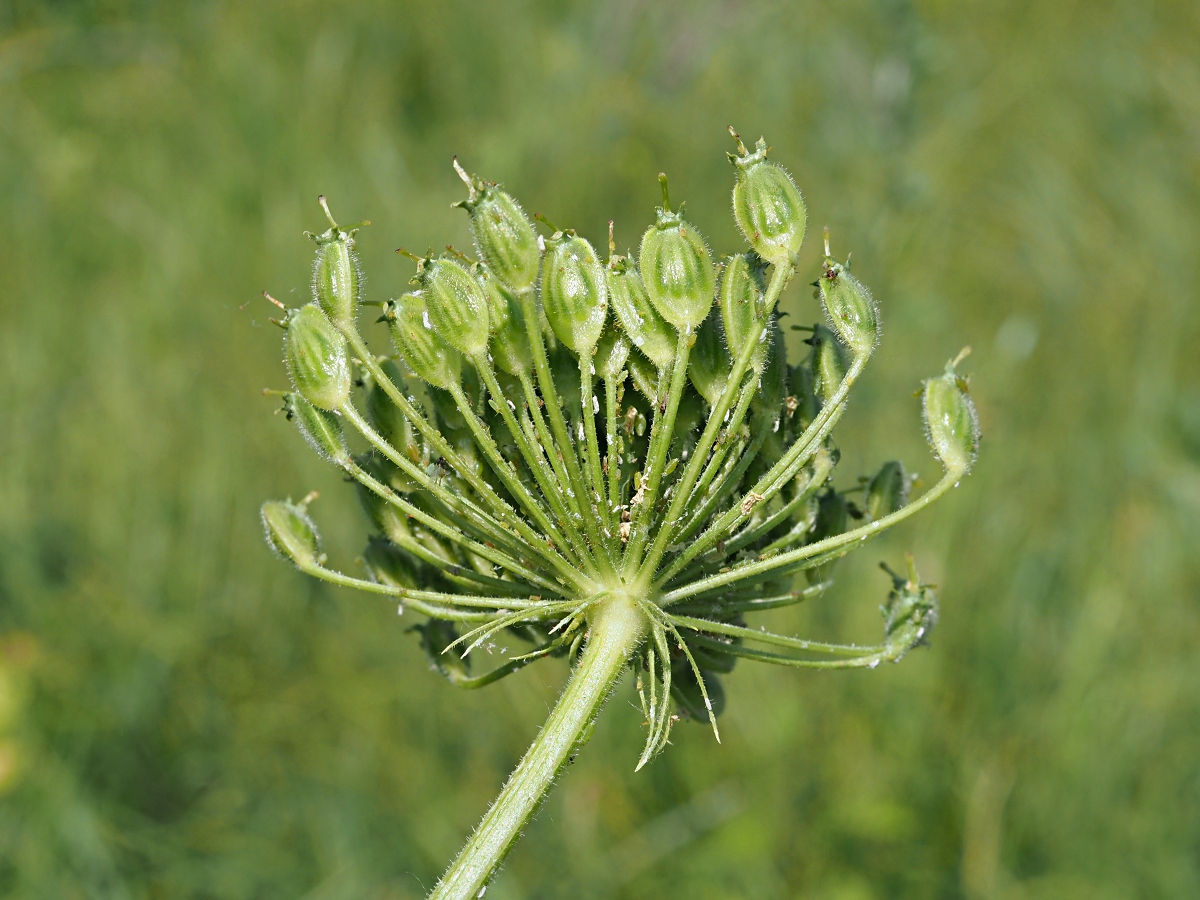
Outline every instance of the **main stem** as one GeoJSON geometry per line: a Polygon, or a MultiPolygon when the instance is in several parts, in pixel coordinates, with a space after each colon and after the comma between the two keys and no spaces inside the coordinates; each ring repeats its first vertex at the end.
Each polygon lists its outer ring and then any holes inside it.
{"type": "Polygon", "coordinates": [[[625,666],[645,635],[647,624],[633,597],[616,591],[601,600],[589,625],[590,635],[580,659],[549,718],[470,839],[430,895],[428,900],[468,900],[478,897],[544,799],[556,776],[587,739],[587,732],[625,666]]]}

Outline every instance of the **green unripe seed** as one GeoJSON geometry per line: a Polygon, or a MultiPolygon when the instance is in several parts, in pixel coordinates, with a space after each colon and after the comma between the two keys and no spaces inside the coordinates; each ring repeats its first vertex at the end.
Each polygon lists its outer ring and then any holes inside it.
{"type": "Polygon", "coordinates": [[[907,504],[911,482],[901,462],[893,460],[885,463],[868,484],[864,505],[864,511],[869,521],[874,521],[899,510],[907,504]]]}
{"type": "Polygon", "coordinates": [[[639,252],[639,267],[648,298],[662,317],[680,332],[691,333],[704,321],[715,300],[715,272],[710,252],[701,234],[678,214],[669,210],[666,200],[665,178],[661,178],[664,188],[664,206],[657,209],[657,222],[644,233],[639,252]]]}
{"type": "Polygon", "coordinates": [[[477,250],[490,269],[511,291],[520,292],[531,288],[537,281],[541,251],[533,224],[515,199],[495,185],[467,175],[455,159],[454,167],[469,188],[469,198],[455,205],[467,210],[470,216],[470,228],[477,250]]]}
{"type": "Polygon", "coordinates": [[[624,370],[630,354],[629,344],[626,337],[615,332],[610,331],[603,336],[598,344],[594,359],[594,363],[597,375],[605,379],[621,380],[621,374],[624,370]]]}
{"type": "Polygon", "coordinates": [[[462,359],[460,353],[435,331],[424,291],[405,294],[389,304],[387,316],[394,344],[408,365],[418,377],[435,387],[447,390],[453,385],[462,383],[462,359]]]}
{"type": "Polygon", "coordinates": [[[750,362],[756,373],[762,374],[769,346],[762,338],[764,323],[761,307],[766,288],[764,262],[755,252],[730,256],[722,273],[719,297],[720,311],[730,355],[737,359],[748,340],[758,341],[759,345],[750,362]]]}
{"type": "Polygon", "coordinates": [[[641,351],[659,369],[666,369],[673,360],[677,342],[675,331],[651,304],[640,274],[630,261],[622,257],[611,257],[606,272],[609,300],[617,320],[633,345],[641,351]]]}
{"type": "Polygon", "coordinates": [[[739,154],[728,154],[736,173],[733,195],[733,213],[738,226],[755,252],[765,260],[776,265],[792,265],[804,240],[806,225],[806,209],[800,192],[789,174],[780,166],[767,160],[767,145],[761,137],[753,154],[749,153],[739,139],[739,154]]]}
{"type": "Polygon", "coordinates": [[[697,391],[711,406],[716,404],[724,390],[732,370],[732,361],[726,349],[719,315],[710,315],[699,327],[688,361],[688,376],[697,391]]]}
{"type": "Polygon", "coordinates": [[[489,321],[492,331],[490,346],[495,365],[506,373],[515,376],[528,375],[533,369],[534,364],[524,323],[524,317],[519,302],[501,283],[495,274],[485,267],[479,266],[475,273],[488,303],[489,321]]]}
{"type": "Polygon", "coordinates": [[[323,196],[318,199],[332,227],[320,235],[309,234],[317,245],[313,268],[313,299],[339,329],[352,324],[361,297],[362,285],[361,269],[354,249],[357,226],[343,231],[333,219],[323,196]]]}
{"type": "Polygon", "coordinates": [[[457,260],[443,258],[420,260],[416,281],[422,286],[433,328],[444,341],[466,356],[473,357],[486,352],[489,338],[488,302],[479,283],[457,260]]]}
{"type": "Polygon", "coordinates": [[[322,409],[333,410],[343,405],[350,396],[351,378],[345,339],[318,305],[309,304],[290,313],[286,320],[285,357],[288,370],[297,391],[309,402],[322,409]]]}
{"type": "Polygon", "coordinates": [[[979,436],[978,418],[975,406],[967,392],[965,382],[955,371],[951,362],[943,375],[926,380],[923,392],[923,416],[930,445],[949,473],[959,475],[965,474],[970,470],[978,450],[979,436]]]}
{"type": "Polygon", "coordinates": [[[848,368],[843,347],[834,333],[824,325],[816,325],[812,337],[808,342],[812,347],[810,359],[814,395],[823,403],[829,402],[845,377],[848,368]]]}
{"type": "Polygon", "coordinates": [[[295,504],[285,501],[266,501],[261,508],[261,517],[268,543],[279,555],[291,561],[302,569],[319,565],[321,558],[320,539],[316,528],[308,514],[304,504],[295,504]]]}
{"type": "Polygon", "coordinates": [[[542,270],[541,297],[544,311],[553,331],[560,342],[577,355],[590,355],[603,331],[608,305],[608,294],[604,268],[591,244],[583,238],[568,232],[556,235],[548,242],[542,270]]]}
{"type": "Polygon", "coordinates": [[[879,333],[877,309],[869,290],[850,274],[847,268],[827,258],[822,275],[818,283],[818,292],[830,324],[857,358],[869,355],[874,349],[878,341],[879,333]]]}
{"type": "Polygon", "coordinates": [[[344,465],[350,458],[348,447],[339,417],[331,412],[314,406],[303,397],[297,394],[290,394],[285,397],[286,408],[288,417],[297,427],[308,444],[322,457],[336,465],[344,465]]]}

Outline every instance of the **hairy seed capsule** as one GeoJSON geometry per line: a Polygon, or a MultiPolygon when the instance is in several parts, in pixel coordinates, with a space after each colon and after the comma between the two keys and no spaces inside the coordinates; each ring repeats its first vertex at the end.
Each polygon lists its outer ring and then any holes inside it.
{"type": "Polygon", "coordinates": [[[688,361],[688,375],[697,392],[712,406],[716,404],[724,390],[732,370],[732,362],[726,349],[719,315],[709,315],[700,327],[688,361]]]}
{"type": "Polygon", "coordinates": [[[524,323],[524,317],[519,302],[501,283],[497,276],[485,267],[478,266],[475,273],[487,300],[489,312],[489,321],[492,331],[490,347],[496,366],[509,375],[520,376],[529,374],[533,368],[533,360],[524,323]]]}
{"type": "Polygon", "coordinates": [[[765,277],[765,263],[755,252],[731,256],[726,263],[722,274],[719,301],[726,339],[731,357],[737,359],[744,347],[746,341],[756,341],[756,349],[752,361],[754,372],[761,374],[766,361],[768,344],[760,340],[764,323],[760,308],[766,288],[765,277]]]}
{"type": "Polygon", "coordinates": [[[610,257],[606,272],[609,300],[618,321],[632,343],[659,369],[666,369],[673,360],[677,342],[674,330],[659,314],[650,301],[640,274],[626,257],[610,257]]]}
{"type": "Polygon", "coordinates": [[[455,260],[443,258],[421,260],[416,279],[423,289],[432,326],[441,338],[464,355],[473,357],[486,352],[489,338],[488,303],[479,284],[465,268],[455,260]]]}
{"type": "Polygon", "coordinates": [[[977,413],[973,402],[965,389],[965,382],[955,371],[951,362],[943,375],[929,379],[924,383],[923,400],[923,413],[928,439],[931,446],[950,474],[963,475],[970,470],[978,450],[979,430],[977,413]]]}
{"type": "Polygon", "coordinates": [[[477,250],[490,269],[511,290],[519,292],[530,288],[537,282],[540,252],[537,236],[532,223],[517,202],[497,185],[487,183],[466,174],[455,161],[455,168],[469,188],[469,198],[455,205],[466,210],[470,216],[470,228],[477,250]]]}
{"type": "Polygon", "coordinates": [[[868,355],[875,349],[879,334],[877,309],[869,290],[850,274],[846,267],[826,257],[823,273],[818,283],[818,292],[830,324],[838,333],[843,341],[858,358],[868,355]]]}
{"type": "Polygon", "coordinates": [[[261,506],[261,516],[268,543],[279,555],[291,561],[302,569],[318,565],[321,555],[319,534],[304,505],[283,501],[268,501],[261,506]]]}
{"type": "Polygon", "coordinates": [[[868,484],[864,505],[864,511],[869,521],[874,521],[899,510],[907,504],[910,481],[901,462],[893,460],[885,463],[868,484]]]}
{"type": "Polygon", "coordinates": [[[664,176],[664,206],[657,209],[657,222],[644,233],[639,252],[639,267],[649,299],[663,318],[681,332],[691,333],[704,321],[715,300],[715,274],[712,259],[704,239],[694,227],[682,219],[681,214],[668,210],[664,176]]]}
{"type": "Polygon", "coordinates": [[[406,294],[389,304],[387,316],[394,344],[408,365],[418,377],[435,387],[446,389],[462,381],[462,359],[460,353],[435,331],[427,305],[425,293],[420,291],[406,294]]]}
{"type": "Polygon", "coordinates": [[[361,269],[354,249],[357,226],[344,231],[333,220],[323,196],[320,202],[332,226],[321,235],[309,234],[317,245],[313,271],[313,299],[339,329],[352,324],[361,297],[362,283],[361,269]]]}
{"type": "Polygon", "coordinates": [[[548,242],[542,272],[541,299],[546,316],[556,336],[573,353],[584,356],[590,355],[601,335],[607,314],[608,294],[604,268],[591,244],[583,238],[568,232],[557,234],[548,242]]]}
{"type": "Polygon", "coordinates": [[[812,348],[810,359],[814,394],[823,403],[829,402],[846,375],[847,365],[843,348],[836,335],[824,325],[816,325],[812,337],[808,341],[812,348]]]}
{"type": "Polygon", "coordinates": [[[344,465],[350,458],[348,447],[340,419],[333,413],[314,406],[298,394],[287,394],[285,398],[285,407],[288,417],[297,427],[308,444],[322,457],[336,465],[344,465]]]}
{"type": "Polygon", "coordinates": [[[738,226],[754,250],[765,260],[776,265],[792,265],[804,239],[806,224],[806,209],[799,190],[786,170],[767,159],[767,145],[761,137],[753,154],[749,153],[739,139],[739,154],[728,154],[737,174],[733,191],[733,213],[738,226]]]}
{"type": "Polygon", "coordinates": [[[285,356],[287,367],[297,391],[313,405],[326,410],[338,409],[349,398],[351,379],[345,339],[316,304],[309,304],[290,313],[286,320],[285,356]]]}
{"type": "Polygon", "coordinates": [[[629,344],[625,336],[610,330],[601,339],[597,347],[594,360],[597,375],[607,380],[620,380],[630,353],[629,344]]]}

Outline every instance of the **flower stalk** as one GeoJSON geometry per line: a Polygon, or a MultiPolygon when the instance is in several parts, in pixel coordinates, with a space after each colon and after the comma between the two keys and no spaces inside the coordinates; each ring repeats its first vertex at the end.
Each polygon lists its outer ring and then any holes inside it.
{"type": "Polygon", "coordinates": [[[638,770],[665,748],[679,719],[707,721],[716,735],[725,697],[722,679],[741,658],[800,668],[876,667],[925,642],[936,619],[936,599],[910,562],[907,576],[893,576],[881,642],[859,645],[776,634],[747,626],[747,615],[810,601],[828,591],[836,559],[930,505],[969,473],[979,446],[977,416],[956,359],[920,390],[927,438],[946,474],[917,498],[909,498],[915,479],[894,459],[850,486],[836,479],[839,454],[831,436],[879,340],[879,308],[868,289],[826,250],[814,288],[825,322],[810,326],[807,355],[790,361],[777,311],[795,274],[808,214],[798,188],[760,139],[752,153],[735,134],[733,213],[749,246],[716,264],[702,235],[669,200],[666,175],[659,175],[664,200],[634,253],[618,254],[611,221],[607,264],[578,233],[553,226],[540,238],[515,198],[459,167],[478,261],[457,252],[419,257],[409,291],[370,304],[382,308],[391,348],[377,354],[359,329],[363,282],[354,246],[362,224],[342,229],[321,197],[329,229],[314,236],[313,302],[284,314],[285,360],[294,386],[283,407],[311,447],[354,482],[374,533],[362,555],[363,578],[330,568],[306,500],[264,503],[262,517],[270,545],[312,578],[384,597],[427,618],[415,628],[433,669],[461,688],[479,689],[546,657],[567,657],[572,671],[554,711],[431,897],[479,897],[563,768],[586,741],[598,712],[626,669],[631,669],[647,730],[638,770]],[[474,658],[502,636],[529,644],[482,673],[471,673],[474,658]]]}

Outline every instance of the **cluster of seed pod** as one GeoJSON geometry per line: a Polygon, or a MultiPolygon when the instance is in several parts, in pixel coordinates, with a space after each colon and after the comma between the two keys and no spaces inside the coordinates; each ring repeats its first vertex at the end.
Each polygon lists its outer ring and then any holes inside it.
{"type": "Polygon", "coordinates": [[[871,647],[814,642],[746,627],[747,614],[803,602],[827,590],[833,561],[937,498],[967,474],[979,443],[975,411],[954,363],[923,386],[925,430],[946,474],[915,501],[908,498],[913,478],[894,460],[842,491],[832,485],[839,454],[830,436],[879,338],[878,309],[868,290],[827,252],[814,287],[827,321],[811,326],[806,357],[790,364],[776,307],[794,272],[806,225],[806,207],[789,173],[768,157],[764,140],[751,152],[739,141],[734,155],[733,215],[749,246],[716,264],[701,233],[671,205],[662,175],[663,203],[634,256],[615,253],[611,223],[608,261],[581,235],[549,226],[544,237],[510,194],[455,167],[470,192],[464,202],[479,260],[453,252],[417,258],[412,290],[381,305],[395,352],[380,356],[369,350],[355,323],[363,286],[354,251],[356,229],[331,224],[316,240],[312,303],[285,314],[285,357],[294,387],[284,406],[312,447],[353,478],[376,533],[363,553],[364,579],[328,569],[305,503],[268,502],[262,514],[271,545],[308,574],[385,595],[428,617],[418,630],[436,669],[464,688],[484,685],[546,655],[576,654],[586,635],[590,612],[615,590],[634,598],[647,619],[646,639],[631,660],[649,728],[640,766],[665,745],[675,712],[714,723],[724,703],[720,680],[739,657],[814,668],[869,666],[898,658],[926,636],[937,614],[934,596],[913,572],[895,579],[882,640],[871,647]],[[531,649],[482,674],[471,674],[469,653],[502,632],[530,641],[531,649]]]}

